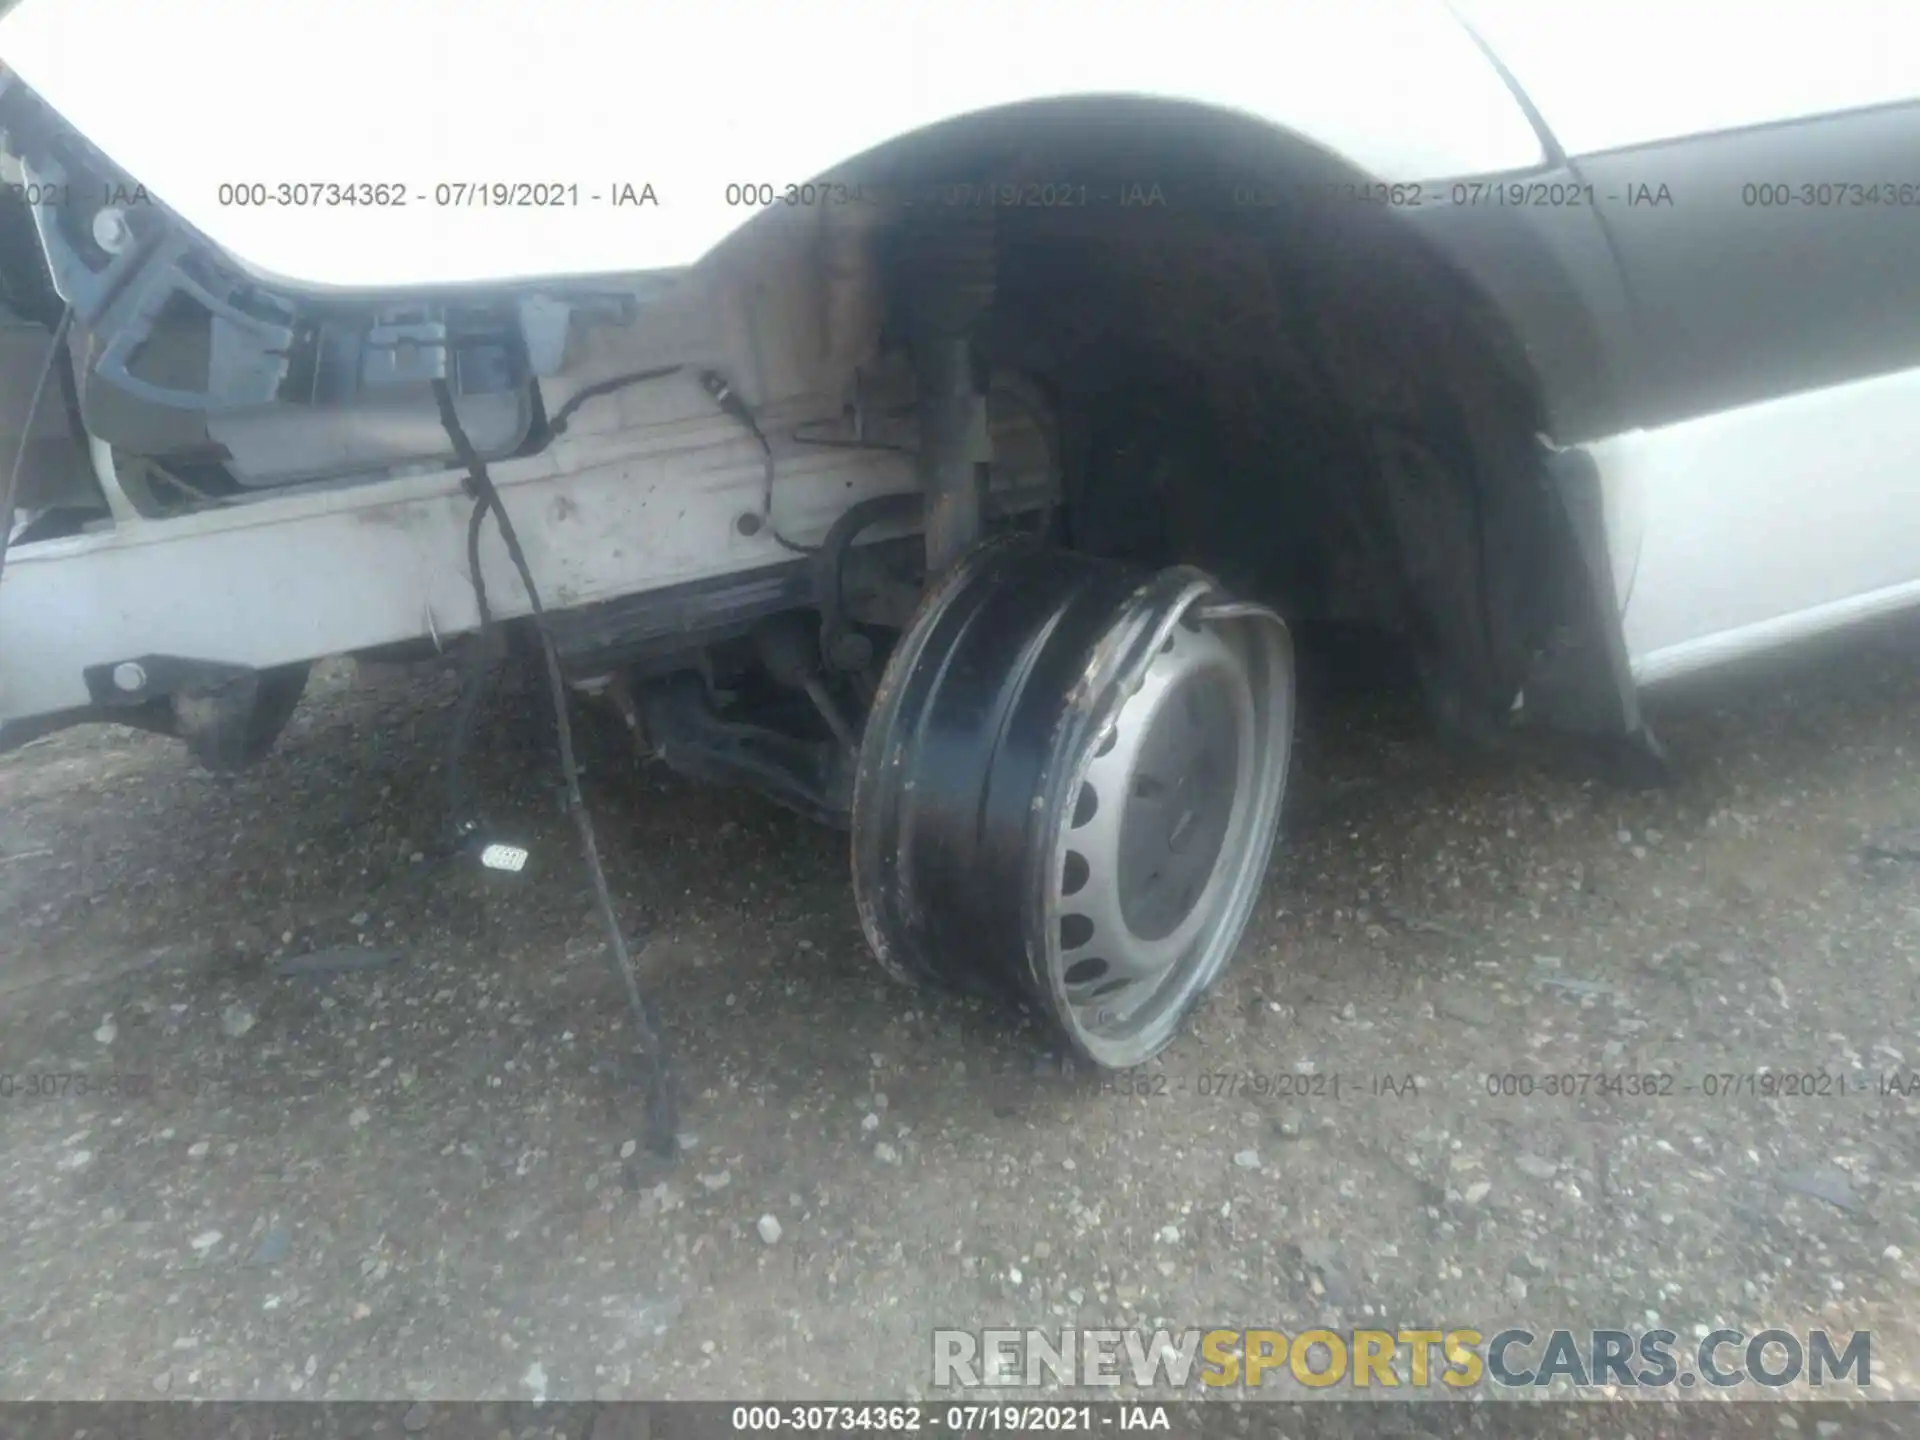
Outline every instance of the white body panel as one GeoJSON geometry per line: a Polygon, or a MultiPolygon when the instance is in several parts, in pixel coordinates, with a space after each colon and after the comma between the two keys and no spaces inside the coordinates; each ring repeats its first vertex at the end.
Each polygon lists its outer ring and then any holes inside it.
{"type": "Polygon", "coordinates": [[[1920,7],[1894,0],[1825,0],[1821,3],[1691,4],[1665,0],[1453,0],[1454,8],[1498,55],[1567,154],[1577,156],[1893,103],[1920,98],[1920,7]]]}
{"type": "MultiPolygon", "coordinates": [[[[480,621],[465,558],[465,534],[473,503],[452,472],[273,500],[20,547],[7,560],[0,617],[0,721],[85,706],[84,668],[139,655],[173,654],[265,668],[297,659],[474,630],[480,621]]],[[[562,609],[793,561],[769,535],[742,536],[734,521],[760,508],[764,472],[758,446],[704,404],[691,378],[630,407],[620,428],[561,441],[547,455],[490,466],[547,607],[562,609]]],[[[813,544],[852,501],[916,488],[912,459],[902,454],[810,449],[774,440],[779,463],[774,522],[790,539],[813,544]]],[[[1043,501],[1049,473],[1043,441],[1018,410],[995,421],[996,491],[1019,490],[1028,505],[1043,501]]],[[[489,601],[499,617],[525,616],[531,609],[495,528],[487,527],[480,552],[489,601]]],[[[817,407],[767,411],[769,435],[823,415],[817,407]]],[[[862,539],[903,533],[877,524],[862,539]]]]}
{"type": "Polygon", "coordinates": [[[1656,430],[1632,432],[1590,447],[1606,485],[1616,591],[1622,597],[1625,634],[1637,679],[1650,683],[1920,602],[1920,369],[1723,412],[1656,430]]]}
{"type": "Polygon", "coordinates": [[[167,0],[28,0],[0,24],[0,56],[127,173],[258,272],[329,285],[401,285],[677,268],[695,263],[753,213],[726,200],[727,184],[802,183],[883,143],[939,122],[1024,101],[1100,94],[1167,98],[1245,115],[1304,136],[1379,179],[1436,179],[1523,169],[1542,159],[1537,137],[1498,74],[1441,0],[1110,0],[975,0],[961,7],[924,0],[821,0],[802,6],[743,0],[624,7],[591,0],[167,0]],[[414,197],[403,210],[236,208],[219,204],[219,185],[235,181],[402,182],[414,197]],[[436,182],[577,182],[579,207],[511,210],[435,208],[436,182]],[[658,206],[611,208],[616,182],[654,185],[658,206]]]}

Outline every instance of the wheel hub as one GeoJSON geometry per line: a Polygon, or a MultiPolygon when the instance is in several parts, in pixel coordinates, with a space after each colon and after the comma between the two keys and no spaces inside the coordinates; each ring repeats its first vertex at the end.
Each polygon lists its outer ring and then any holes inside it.
{"type": "Polygon", "coordinates": [[[1292,728],[1292,654],[1284,625],[1263,607],[1229,603],[1209,576],[1181,567],[1154,575],[1017,541],[996,541],[970,554],[930,595],[890,660],[862,745],[854,803],[854,883],[863,926],[878,958],[896,976],[1015,993],[1042,1008],[1082,1057],[1114,1069],[1137,1064],[1165,1045],[1232,956],[1256,899],[1277,827],[1292,728]]]}

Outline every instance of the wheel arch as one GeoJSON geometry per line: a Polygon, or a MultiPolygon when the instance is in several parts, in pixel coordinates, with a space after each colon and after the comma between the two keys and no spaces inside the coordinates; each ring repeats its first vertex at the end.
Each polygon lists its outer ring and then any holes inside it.
{"type": "MultiPolygon", "coordinates": [[[[1203,91],[1042,93],[901,128],[773,193],[823,196],[816,208],[830,212],[875,200],[898,207],[905,197],[942,204],[940,182],[977,178],[1026,159],[1028,178],[1075,183],[1092,164],[1108,182],[1107,205],[1120,185],[1173,187],[1190,178],[1194,157],[1205,156],[1213,178],[1247,185],[1350,186],[1358,193],[1392,199],[1353,202],[1356,211],[1375,204],[1386,227],[1443,265],[1501,331],[1500,340],[1521,358],[1539,395],[1544,432],[1559,445],[1577,443],[1617,431],[1632,409],[1620,358],[1627,354],[1630,308],[1617,262],[1591,205],[1506,202],[1494,192],[1549,199],[1579,193],[1579,175],[1550,154],[1535,132],[1488,141],[1484,124],[1457,126],[1436,144],[1413,134],[1426,126],[1451,127],[1444,114],[1415,115],[1386,104],[1371,81],[1360,84],[1337,120],[1309,105],[1245,108],[1203,91]],[[1403,115],[1405,144],[1380,125],[1354,117],[1385,112],[1403,115]],[[1062,156],[1065,165],[1055,174],[1033,156],[1062,156]]],[[[698,259],[708,266],[749,247],[762,230],[796,218],[793,205],[779,198],[772,205],[734,208],[729,226],[698,259]]],[[[1203,202],[1239,203],[1233,190],[1202,184],[1194,186],[1203,202]]],[[[1435,86],[1425,100],[1440,106],[1472,87],[1435,86]]],[[[1503,91],[1518,124],[1529,125],[1520,104],[1503,91]]]]}
{"type": "MultiPolygon", "coordinates": [[[[1453,499],[1452,541],[1438,541],[1413,508],[1375,517],[1393,532],[1403,610],[1440,612],[1438,646],[1463,661],[1455,685],[1487,719],[1505,713],[1551,628],[1578,611],[1586,628],[1617,629],[1617,609],[1580,552],[1546,461],[1552,449],[1610,432],[1627,407],[1615,360],[1628,316],[1616,268],[1590,206],[1463,203],[1499,181],[1422,181],[1377,203],[1381,179],[1308,135],[1213,105],[1122,97],[1083,97],[1029,103],[956,120],[879,146],[843,173],[874,176],[897,193],[943,180],[991,181],[1008,175],[1073,183],[1082,176],[1110,197],[1130,172],[1142,187],[1165,179],[1172,209],[1189,206],[1195,227],[1283,258],[1308,253],[1319,270],[1296,275],[1295,297],[1321,308],[1319,336],[1300,345],[1315,366],[1358,329],[1408,377],[1445,396],[1458,422],[1456,466],[1467,492],[1453,499]],[[1315,204],[1285,203],[1268,213],[1236,196],[1237,185],[1332,197],[1315,204]],[[1315,286],[1344,265],[1342,298],[1375,302],[1344,317],[1315,286]],[[1409,602],[1408,585],[1432,583],[1451,593],[1409,602]],[[1488,523],[1508,530],[1489,539],[1488,523]]],[[[1034,214],[991,206],[1001,254],[1037,233],[1034,214]]],[[[1079,235],[1090,245],[1130,224],[1126,208],[1109,198],[1105,214],[1081,213],[1079,235]]],[[[1537,170],[1515,186],[1562,197],[1577,179],[1564,171],[1537,170]]],[[[1107,349],[1128,325],[1102,319],[1088,348],[1107,349]]],[[[1315,382],[1327,391],[1353,385],[1321,375],[1315,382]]],[[[1043,372],[1062,360],[1057,353],[1032,363],[1043,372]]],[[[1408,422],[1431,399],[1403,405],[1408,422]]],[[[1042,298],[1037,292],[1012,303],[1018,310],[1042,298]]]]}

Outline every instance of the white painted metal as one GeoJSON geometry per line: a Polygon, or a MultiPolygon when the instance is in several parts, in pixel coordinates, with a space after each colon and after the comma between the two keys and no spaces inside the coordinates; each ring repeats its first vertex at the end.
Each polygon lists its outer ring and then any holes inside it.
{"type": "Polygon", "coordinates": [[[1893,0],[1775,0],[1745,5],[1654,0],[1451,0],[1455,9],[1498,54],[1567,154],[1576,156],[1874,106],[1920,100],[1920,6],[1893,0]]]}
{"type": "MultiPolygon", "coordinates": [[[[465,562],[464,537],[471,504],[452,472],[352,488],[310,492],[17,548],[0,575],[0,721],[85,705],[84,668],[154,653],[260,667],[474,628],[479,618],[465,562]]],[[[547,455],[491,467],[547,606],[564,608],[794,560],[769,535],[741,536],[735,520],[760,508],[764,474],[757,445],[720,425],[686,422],[566,441],[547,455]]],[[[816,542],[848,504],[868,496],[915,488],[912,459],[903,454],[812,449],[780,440],[796,423],[822,415],[817,405],[770,410],[762,421],[776,441],[775,521],[791,539],[816,542]]],[[[994,421],[996,487],[1027,490],[1045,486],[1048,465],[1044,443],[1022,410],[1009,406],[994,421]]],[[[502,617],[527,614],[529,603],[493,526],[487,527],[481,557],[490,603],[502,617]]],[[[902,532],[876,527],[868,539],[902,532]]]]}
{"type": "Polygon", "coordinates": [[[1662,428],[1624,434],[1590,446],[1606,489],[1616,585],[1623,597],[1625,634],[1637,678],[1649,684],[1920,602],[1920,368],[1731,410],[1662,428]]]}
{"type": "Polygon", "coordinates": [[[1866,622],[1920,608],[1920,579],[1874,591],[1852,594],[1829,603],[1781,615],[1732,630],[1708,634],[1641,656],[1632,667],[1637,684],[1647,687],[1841,631],[1866,622]]]}
{"type": "Polygon", "coordinates": [[[883,143],[946,120],[1021,102],[1098,94],[1159,97],[1238,114],[1302,135],[1379,179],[1435,179],[1522,169],[1542,159],[1536,136],[1496,72],[1440,0],[973,0],[961,7],[924,0],[819,0],[799,6],[740,0],[637,6],[566,0],[28,0],[0,22],[0,55],[110,157],[224,247],[260,271],[335,285],[402,284],[675,268],[700,260],[753,212],[727,200],[728,184],[802,183],[883,143]],[[218,203],[223,181],[397,182],[428,199],[395,212],[357,208],[245,209],[218,203]],[[583,203],[558,209],[437,209],[430,201],[436,182],[578,183],[583,203]],[[655,185],[658,207],[613,209],[605,201],[618,181],[655,185]]]}

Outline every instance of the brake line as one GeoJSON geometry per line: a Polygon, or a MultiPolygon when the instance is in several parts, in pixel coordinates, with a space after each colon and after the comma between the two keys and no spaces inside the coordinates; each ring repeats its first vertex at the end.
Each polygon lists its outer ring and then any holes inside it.
{"type": "MultiPolygon", "coordinates": [[[[639,986],[630,949],[615,911],[590,816],[581,791],[568,710],[567,694],[558,652],[548,625],[545,610],[518,536],[485,463],[459,420],[447,380],[435,379],[433,389],[441,423],[466,474],[466,487],[475,500],[475,517],[469,528],[468,556],[476,558],[480,516],[491,511],[516,572],[527,593],[544,660],[553,707],[568,809],[573,817],[600,919],[608,937],[610,953],[626,994],[647,1069],[647,1141],[654,1153],[664,1157],[676,1153],[676,1106],[664,1044],[639,986]]],[[[484,640],[491,638],[493,621],[477,563],[472,576],[484,640]]]]}

